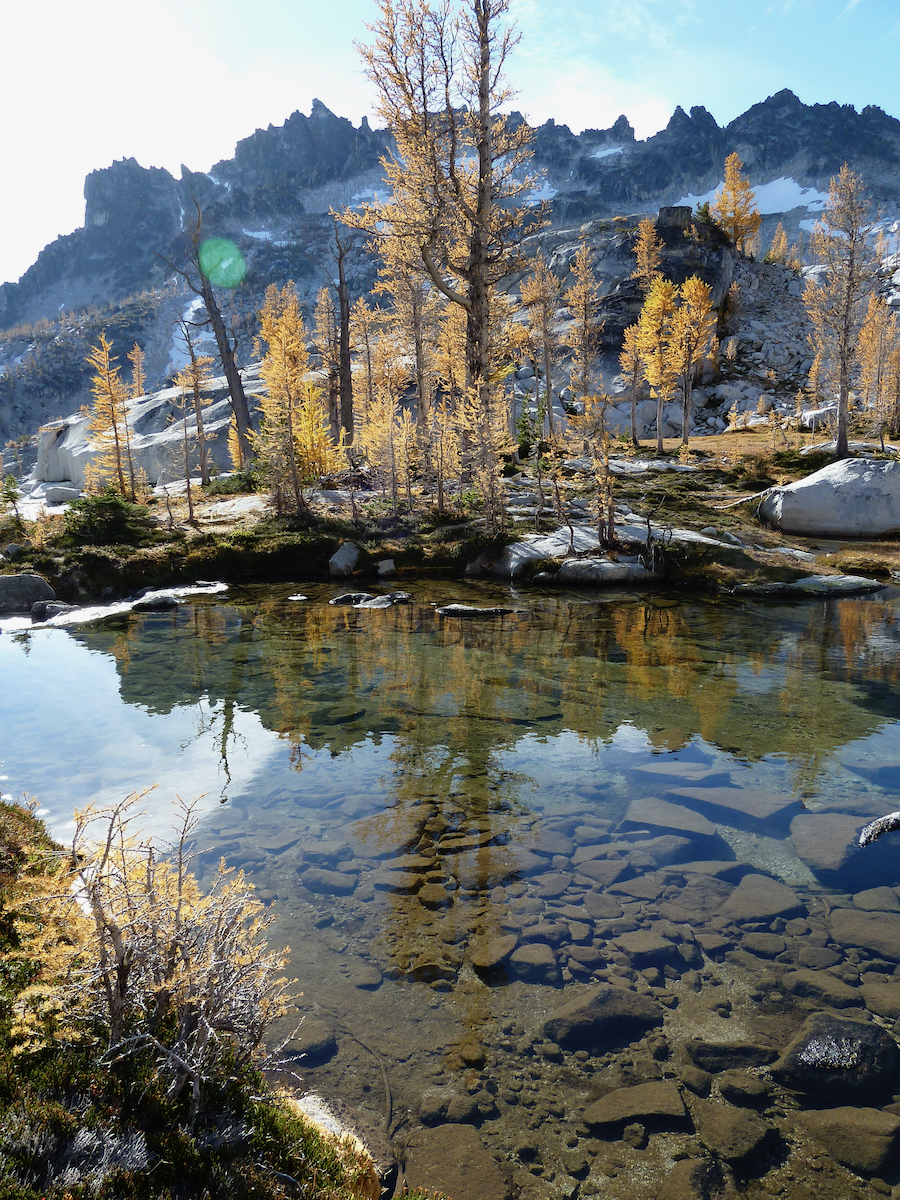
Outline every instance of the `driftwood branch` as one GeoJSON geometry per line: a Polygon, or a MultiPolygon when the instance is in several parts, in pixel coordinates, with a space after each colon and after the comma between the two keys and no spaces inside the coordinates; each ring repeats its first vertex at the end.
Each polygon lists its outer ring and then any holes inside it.
{"type": "Polygon", "coordinates": [[[877,840],[883,834],[900,829],[900,811],[895,811],[873,821],[868,824],[861,830],[858,843],[861,848],[877,840]]]}

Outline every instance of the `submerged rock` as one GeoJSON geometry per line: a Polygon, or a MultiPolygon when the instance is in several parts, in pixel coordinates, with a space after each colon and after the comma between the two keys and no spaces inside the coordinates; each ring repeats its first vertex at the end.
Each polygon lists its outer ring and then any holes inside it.
{"type": "Polygon", "coordinates": [[[610,1044],[636,1037],[650,1029],[662,1024],[664,1012],[662,1006],[648,997],[626,989],[607,985],[601,985],[558,1008],[543,1022],[543,1032],[548,1039],[566,1049],[602,1053],[610,1044]]]}
{"type": "Polygon", "coordinates": [[[819,1011],[809,1017],[799,1033],[773,1065],[771,1071],[774,1078],[788,1088],[814,1096],[827,1095],[843,1099],[869,1100],[893,1092],[900,1081],[900,1056],[896,1042],[877,1025],[833,1016],[819,1011]]]}
{"type": "Polygon", "coordinates": [[[784,884],[765,876],[757,874],[750,874],[744,876],[727,900],[723,910],[725,916],[738,923],[746,921],[768,921],[778,917],[788,918],[806,914],[806,908],[795,892],[784,884]]]}
{"type": "Polygon", "coordinates": [[[775,1135],[775,1127],[755,1114],[746,1110],[708,1100],[698,1100],[693,1108],[701,1142],[712,1152],[730,1163],[736,1163],[760,1152],[766,1142],[775,1135]]]}
{"type": "Polygon", "coordinates": [[[727,1165],[714,1158],[680,1160],[674,1164],[655,1200],[740,1200],[733,1173],[727,1165]]]}
{"type": "Polygon", "coordinates": [[[483,1146],[476,1130],[468,1124],[443,1124],[433,1128],[413,1131],[407,1142],[405,1172],[409,1188],[481,1200],[509,1200],[509,1186],[494,1158],[483,1146]]]}
{"type": "Polygon", "coordinates": [[[894,1161],[900,1140],[900,1117],[871,1108],[840,1107],[828,1110],[808,1112],[798,1115],[797,1121],[808,1134],[823,1145],[831,1157],[855,1171],[869,1174],[880,1173],[894,1161]]]}
{"type": "Polygon", "coordinates": [[[667,1081],[654,1081],[614,1090],[588,1106],[583,1115],[584,1122],[590,1126],[599,1126],[649,1118],[676,1120],[684,1118],[686,1109],[679,1088],[675,1083],[667,1081]]]}
{"type": "Polygon", "coordinates": [[[334,1030],[323,1021],[305,1017],[285,1048],[286,1057],[302,1059],[304,1067],[318,1065],[330,1059],[337,1052],[337,1043],[334,1030]]]}

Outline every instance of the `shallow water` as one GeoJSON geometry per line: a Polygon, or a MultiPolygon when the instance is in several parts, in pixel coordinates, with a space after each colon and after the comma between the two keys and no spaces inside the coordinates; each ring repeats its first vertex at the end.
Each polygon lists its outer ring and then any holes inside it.
{"type": "Polygon", "coordinates": [[[800,966],[803,947],[831,951],[830,976],[857,990],[843,1013],[893,1023],[864,998],[867,974],[891,980],[900,956],[838,942],[828,922],[833,909],[892,903],[852,896],[900,880],[883,842],[866,857],[828,852],[868,819],[900,806],[900,661],[896,590],[867,598],[785,605],[680,600],[664,595],[537,592],[477,583],[416,581],[412,603],[376,612],[327,604],[342,589],[317,583],[249,588],[186,602],[170,614],[116,614],[95,626],[0,634],[0,791],[34,796],[56,834],[65,838],[74,808],[159,784],[144,802],[147,828],[162,837],[172,797],[205,794],[198,836],[199,869],[210,872],[220,855],[251,873],[264,902],[275,902],[274,938],[290,945],[306,1022],[288,1049],[322,1043],[319,1054],[295,1062],[304,1084],[346,1100],[399,1140],[420,1124],[462,1119],[479,1126],[481,1139],[526,1197],[648,1195],[691,1139],[682,1130],[663,1131],[638,1150],[581,1125],[583,1105],[616,1085],[678,1076],[688,1037],[786,1039],[818,999],[786,994],[782,976],[800,966]],[[599,1053],[564,1054],[540,1032],[546,1015],[596,982],[615,982],[658,999],[666,1008],[665,1044],[649,1040],[599,1053]],[[797,895],[797,915],[729,917],[728,897],[746,872],[781,880],[797,895]],[[434,604],[452,599],[520,609],[501,619],[461,621],[436,617],[434,604]],[[684,950],[645,959],[622,938],[643,929],[684,950]],[[524,947],[550,948],[521,962],[524,947]]]}

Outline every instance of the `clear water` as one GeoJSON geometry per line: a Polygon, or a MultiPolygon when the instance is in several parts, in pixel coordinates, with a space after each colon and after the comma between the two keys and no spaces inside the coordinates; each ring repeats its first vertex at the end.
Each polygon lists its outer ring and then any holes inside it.
{"type": "MultiPolygon", "coordinates": [[[[344,1099],[399,1138],[453,1096],[525,1196],[629,1196],[627,1154],[618,1170],[605,1145],[589,1141],[590,1172],[572,1177],[579,1111],[592,1096],[627,1081],[666,1076],[686,1036],[746,1036],[772,1015],[778,983],[772,962],[741,949],[740,932],[784,935],[788,964],[803,942],[832,946],[825,914],[868,887],[900,883],[885,851],[824,869],[790,831],[796,817],[843,815],[847,829],[900,806],[900,641],[897,590],[862,599],[785,605],[681,600],[662,595],[533,592],[477,583],[416,581],[412,604],[375,612],[328,605],[338,588],[321,584],[265,586],[196,599],[167,614],[119,615],[87,627],[0,634],[0,792],[34,796],[55,833],[65,839],[76,807],[157,785],[144,801],[147,829],[163,837],[174,795],[203,798],[197,867],[208,872],[220,855],[251,873],[263,900],[274,903],[274,939],[289,945],[306,1037],[319,1021],[336,1033],[337,1051],[324,1061],[300,1059],[294,1068],[304,1085],[344,1099]],[[663,998],[670,1060],[614,1048],[603,1056],[559,1056],[539,1033],[542,1019],[583,985],[613,981],[663,998]],[[808,911],[808,921],[753,921],[737,934],[720,913],[743,869],[767,875],[791,885],[808,911]],[[667,970],[636,969],[614,942],[624,927],[667,930],[675,940],[725,932],[723,951],[667,970]],[[478,949],[503,937],[550,946],[555,964],[543,981],[506,962],[492,972],[472,966],[478,949]],[[634,820],[632,803],[651,797],[715,823],[715,840],[670,841],[679,832],[634,820]],[[453,599],[476,604],[513,603],[520,612],[498,619],[466,622],[436,617],[434,605],[453,599]],[[585,896],[611,896],[622,911],[617,924],[585,916],[585,896]],[[696,859],[733,859],[736,869],[704,876],[696,859]],[[610,884],[597,863],[625,863],[624,876],[610,884]],[[699,1000],[727,993],[732,1009],[699,1000]]],[[[836,971],[859,987],[868,968],[892,979],[896,961],[842,945],[836,971]]],[[[664,1172],[675,1147],[663,1137],[642,1152],[642,1170],[664,1172]]],[[[800,1019],[782,995],[782,1028],[800,1019]]]]}

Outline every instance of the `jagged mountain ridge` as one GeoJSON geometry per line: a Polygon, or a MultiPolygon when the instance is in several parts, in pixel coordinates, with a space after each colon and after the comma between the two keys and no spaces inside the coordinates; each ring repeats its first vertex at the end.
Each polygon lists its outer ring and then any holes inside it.
{"type": "MultiPolygon", "coordinates": [[[[234,158],[217,163],[207,174],[183,167],[180,180],[162,168],[144,168],[130,158],[91,173],[85,181],[85,227],[50,243],[19,282],[0,285],[0,329],[93,304],[108,303],[163,281],[168,270],[156,255],[177,256],[182,226],[191,227],[194,197],[203,208],[206,231],[236,237],[256,274],[268,269],[274,280],[314,272],[327,235],[327,208],[361,199],[381,185],[380,156],[390,147],[387,131],[371,129],[365,119],[358,128],[315,100],[309,117],[296,111],[282,126],[259,130],[237,144],[234,158]]],[[[900,121],[875,107],[804,104],[787,89],[756,105],[722,129],[704,108],[676,109],[666,129],[641,142],[623,115],[608,130],[588,129],[578,135],[551,121],[535,130],[535,165],[544,175],[556,225],[627,212],[650,211],[690,193],[701,194],[719,183],[726,154],[737,149],[754,184],[789,175],[802,186],[823,189],[845,160],[864,176],[877,203],[900,208],[900,121]]]]}

